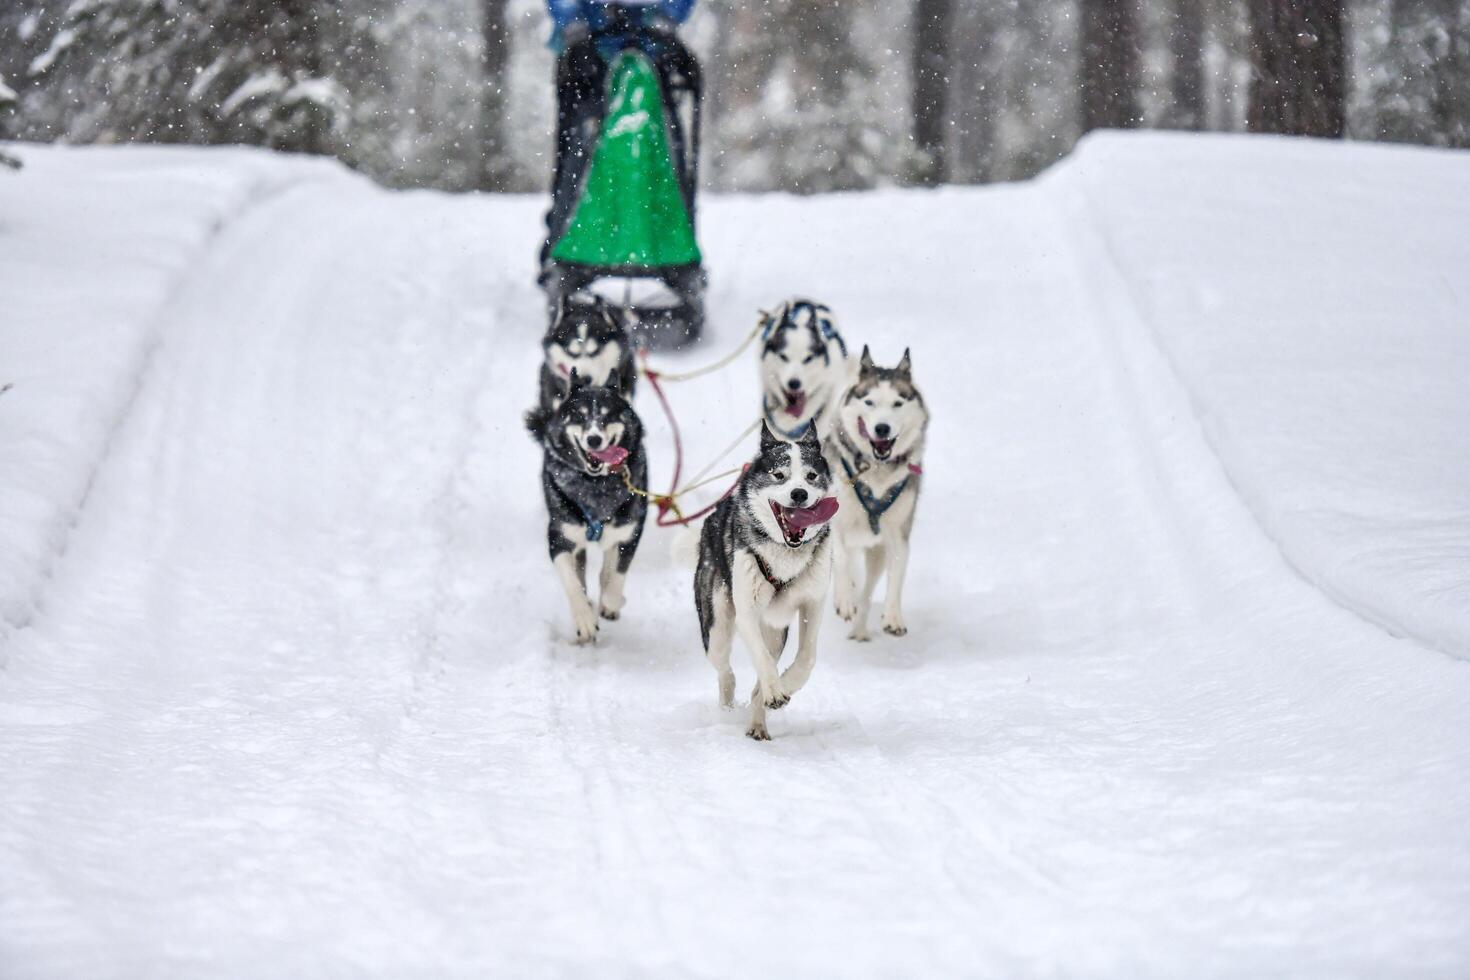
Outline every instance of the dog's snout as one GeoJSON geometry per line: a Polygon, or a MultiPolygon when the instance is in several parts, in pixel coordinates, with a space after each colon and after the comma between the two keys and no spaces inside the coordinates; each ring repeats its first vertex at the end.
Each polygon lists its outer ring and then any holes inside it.
{"type": "Polygon", "coordinates": [[[891,426],[886,423],[879,423],[874,428],[874,432],[877,437],[881,439],[887,439],[891,432],[891,426]]]}
{"type": "Polygon", "coordinates": [[[799,487],[793,489],[790,494],[792,502],[799,505],[805,503],[808,498],[808,490],[799,487]]]}
{"type": "Polygon", "coordinates": [[[587,436],[586,441],[587,445],[592,449],[596,449],[600,448],[603,442],[602,436],[594,433],[587,436]]]}
{"type": "Polygon", "coordinates": [[[800,378],[793,378],[787,381],[788,388],[793,391],[797,391],[801,389],[802,385],[802,382],[800,378]]]}

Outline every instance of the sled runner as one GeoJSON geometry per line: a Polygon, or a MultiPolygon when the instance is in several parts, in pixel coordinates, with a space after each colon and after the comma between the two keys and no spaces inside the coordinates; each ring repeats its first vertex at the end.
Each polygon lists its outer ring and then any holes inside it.
{"type": "Polygon", "coordinates": [[[630,311],[634,340],[662,350],[685,346],[697,339],[702,329],[705,276],[695,233],[695,201],[700,120],[701,79],[697,61],[670,32],[633,31],[609,62],[597,51],[595,38],[568,49],[559,68],[560,114],[557,169],[540,280],[553,307],[565,296],[590,291],[630,311]]]}

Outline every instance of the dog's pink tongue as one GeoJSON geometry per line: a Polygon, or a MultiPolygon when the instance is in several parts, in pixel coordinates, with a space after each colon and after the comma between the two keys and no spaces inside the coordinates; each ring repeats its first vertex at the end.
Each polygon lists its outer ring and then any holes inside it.
{"type": "Polygon", "coordinates": [[[830,521],[839,509],[838,500],[834,497],[827,497],[820,500],[811,507],[790,509],[787,513],[786,518],[787,523],[794,529],[804,529],[808,527],[830,521]]]}
{"type": "Polygon", "coordinates": [[[793,417],[799,417],[804,411],[806,397],[805,393],[799,393],[791,396],[788,400],[786,411],[787,414],[793,417]]]}
{"type": "Polygon", "coordinates": [[[628,450],[620,446],[612,446],[601,449],[588,451],[588,455],[600,462],[616,468],[630,455],[628,450]]]}

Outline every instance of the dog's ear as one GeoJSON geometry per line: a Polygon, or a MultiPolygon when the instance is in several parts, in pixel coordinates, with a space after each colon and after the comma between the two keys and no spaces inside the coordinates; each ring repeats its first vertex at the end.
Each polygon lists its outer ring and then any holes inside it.
{"type": "Polygon", "coordinates": [[[569,302],[568,297],[564,296],[558,298],[551,312],[550,318],[545,335],[548,344],[560,327],[567,313],[569,302]]]}
{"type": "Polygon", "coordinates": [[[552,414],[549,410],[538,407],[525,412],[524,419],[526,427],[536,442],[543,443],[546,439],[549,424],[552,414]]]}
{"type": "Polygon", "coordinates": [[[901,380],[911,380],[912,376],[912,370],[910,352],[909,348],[905,348],[903,355],[896,369],[896,373],[901,380]]]}
{"type": "Polygon", "coordinates": [[[773,433],[768,424],[763,419],[761,428],[760,453],[763,455],[773,450],[782,445],[782,441],[773,433]]]}
{"type": "Polygon", "coordinates": [[[593,293],[593,309],[608,325],[618,330],[626,329],[627,319],[623,308],[616,305],[600,295],[593,293]]]}
{"type": "Polygon", "coordinates": [[[865,344],[861,354],[859,366],[860,377],[867,377],[876,374],[876,367],[870,353],[869,347],[865,344]]]}
{"type": "Polygon", "coordinates": [[[608,304],[603,307],[602,314],[607,324],[616,332],[625,334],[629,330],[631,317],[623,308],[608,304]]]}
{"type": "Polygon", "coordinates": [[[799,442],[805,445],[809,445],[820,449],[821,443],[817,431],[814,419],[813,422],[807,425],[806,429],[799,442]]]}
{"type": "Polygon", "coordinates": [[[769,343],[773,336],[776,326],[779,321],[778,312],[772,312],[761,310],[759,311],[760,337],[763,342],[769,343]]]}

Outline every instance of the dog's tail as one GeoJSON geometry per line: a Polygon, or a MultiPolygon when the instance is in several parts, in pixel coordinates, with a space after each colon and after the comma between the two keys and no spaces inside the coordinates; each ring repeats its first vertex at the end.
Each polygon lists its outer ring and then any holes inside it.
{"type": "Polygon", "coordinates": [[[524,416],[525,426],[535,441],[539,443],[544,443],[548,424],[552,413],[543,406],[538,406],[527,411],[524,416]]]}
{"type": "Polygon", "coordinates": [[[692,571],[698,565],[700,539],[703,520],[679,527],[672,537],[670,547],[670,556],[675,565],[692,571]]]}

